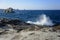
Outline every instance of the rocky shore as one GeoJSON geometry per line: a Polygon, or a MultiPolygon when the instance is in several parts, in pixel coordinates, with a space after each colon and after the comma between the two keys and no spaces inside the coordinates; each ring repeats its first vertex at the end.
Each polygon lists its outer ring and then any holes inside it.
{"type": "Polygon", "coordinates": [[[30,24],[18,19],[10,19],[4,18],[0,18],[0,40],[60,40],[60,25],[55,25],[51,27],[47,26],[43,26],[39,25],[41,26],[38,25],[30,24]]]}

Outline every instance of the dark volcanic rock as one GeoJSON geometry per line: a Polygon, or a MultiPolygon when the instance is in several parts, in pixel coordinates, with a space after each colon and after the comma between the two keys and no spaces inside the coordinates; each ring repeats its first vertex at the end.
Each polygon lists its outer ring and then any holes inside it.
{"type": "Polygon", "coordinates": [[[26,23],[20,20],[16,19],[12,20],[14,19],[9,19],[3,18],[1,19],[0,20],[0,24],[7,25],[5,24],[17,25],[22,25],[26,23]]]}
{"type": "Polygon", "coordinates": [[[9,20],[11,19],[2,18],[1,20],[0,18],[0,27],[1,25],[4,29],[6,27],[7,28],[11,28],[16,30],[20,30],[18,31],[23,30],[29,28],[34,28],[36,26],[31,24],[26,23],[23,21],[16,19],[12,20],[14,19],[9,20]]]}
{"type": "Polygon", "coordinates": [[[11,20],[7,23],[9,24],[20,25],[24,24],[26,22],[21,21],[17,19],[13,20],[11,20]]]}
{"type": "MultiPolygon", "coordinates": [[[[6,29],[10,29],[8,28],[12,29],[11,28],[15,30],[18,30],[18,32],[22,30],[28,29],[31,30],[38,30],[42,28],[46,27],[48,26],[40,26],[32,24],[30,24],[18,19],[11,19],[1,18],[0,21],[0,29],[2,27],[6,29]]],[[[57,26],[53,26],[53,30],[60,30],[60,25],[55,25],[57,26]]]]}
{"type": "Polygon", "coordinates": [[[8,23],[9,19],[4,18],[0,18],[0,27],[3,26],[4,26],[8,23]]]}

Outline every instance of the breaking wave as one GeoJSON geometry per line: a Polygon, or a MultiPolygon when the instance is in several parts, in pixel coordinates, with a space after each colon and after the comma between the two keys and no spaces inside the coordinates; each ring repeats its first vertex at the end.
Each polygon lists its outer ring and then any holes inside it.
{"type": "Polygon", "coordinates": [[[53,26],[54,24],[50,18],[44,14],[40,15],[38,19],[36,19],[38,20],[34,22],[32,21],[27,21],[27,23],[39,25],[43,25],[42,26],[44,25],[49,26],[53,26]]]}

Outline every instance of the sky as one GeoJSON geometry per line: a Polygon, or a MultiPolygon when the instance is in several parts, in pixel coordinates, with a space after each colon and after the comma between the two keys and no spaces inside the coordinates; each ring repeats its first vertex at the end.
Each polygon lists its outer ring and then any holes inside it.
{"type": "Polygon", "coordinates": [[[48,9],[49,10],[60,10],[60,0],[0,0],[0,9],[7,9],[5,8],[11,7],[15,9],[21,9],[34,10],[42,10],[40,9],[44,10],[48,9]]]}

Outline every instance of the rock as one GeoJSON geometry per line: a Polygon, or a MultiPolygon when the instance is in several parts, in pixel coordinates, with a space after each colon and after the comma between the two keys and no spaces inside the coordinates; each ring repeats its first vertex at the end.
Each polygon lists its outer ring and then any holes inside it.
{"type": "Polygon", "coordinates": [[[4,31],[4,29],[0,28],[0,33],[4,31]]]}
{"type": "Polygon", "coordinates": [[[2,29],[2,31],[0,27],[0,35],[7,34],[6,30],[2,29]]]}
{"type": "Polygon", "coordinates": [[[3,11],[6,13],[14,13],[13,7],[12,9],[11,7],[6,9],[3,11]]]}
{"type": "Polygon", "coordinates": [[[22,20],[14,19],[16,20],[11,20],[7,23],[9,24],[20,25],[24,24],[26,22],[20,21],[22,20]]]}
{"type": "Polygon", "coordinates": [[[60,30],[60,25],[56,25],[58,26],[54,26],[53,29],[55,31],[60,30]]]}
{"type": "Polygon", "coordinates": [[[21,20],[15,19],[13,21],[13,19],[1,18],[0,21],[0,25],[4,25],[8,24],[15,25],[24,25],[26,23],[22,21],[21,20]]]}
{"type": "Polygon", "coordinates": [[[60,35],[56,35],[59,37],[60,37],[60,35]]]}
{"type": "Polygon", "coordinates": [[[21,20],[15,19],[14,20],[12,19],[1,18],[0,21],[0,26],[5,27],[3,28],[0,27],[0,39],[3,40],[1,39],[6,40],[60,40],[60,33],[59,32],[55,32],[52,30],[56,30],[59,31],[60,29],[60,25],[54,26],[54,27],[40,26],[32,24],[27,23],[21,20]],[[2,26],[3,25],[5,26],[2,26]],[[51,33],[51,31],[52,31],[52,32],[51,33]]]}
{"type": "Polygon", "coordinates": [[[0,18],[0,26],[4,28],[5,29],[11,29],[9,28],[14,29],[19,31],[29,28],[34,28],[35,30],[34,25],[26,23],[23,21],[16,19],[12,20],[14,19],[9,20],[11,19],[2,18],[1,20],[0,18]]]}
{"type": "Polygon", "coordinates": [[[52,27],[52,28],[50,27],[44,26],[40,26],[32,24],[30,24],[18,19],[13,19],[1,18],[0,21],[0,27],[2,27],[6,29],[13,29],[18,31],[18,32],[22,30],[27,30],[31,31],[35,30],[39,30],[43,28],[44,31],[52,31],[56,30],[60,30],[60,26],[56,26],[52,27]],[[53,28],[54,29],[53,30],[51,29],[53,28]]]}
{"type": "Polygon", "coordinates": [[[4,26],[8,23],[9,19],[5,18],[0,18],[0,27],[4,26]]]}

